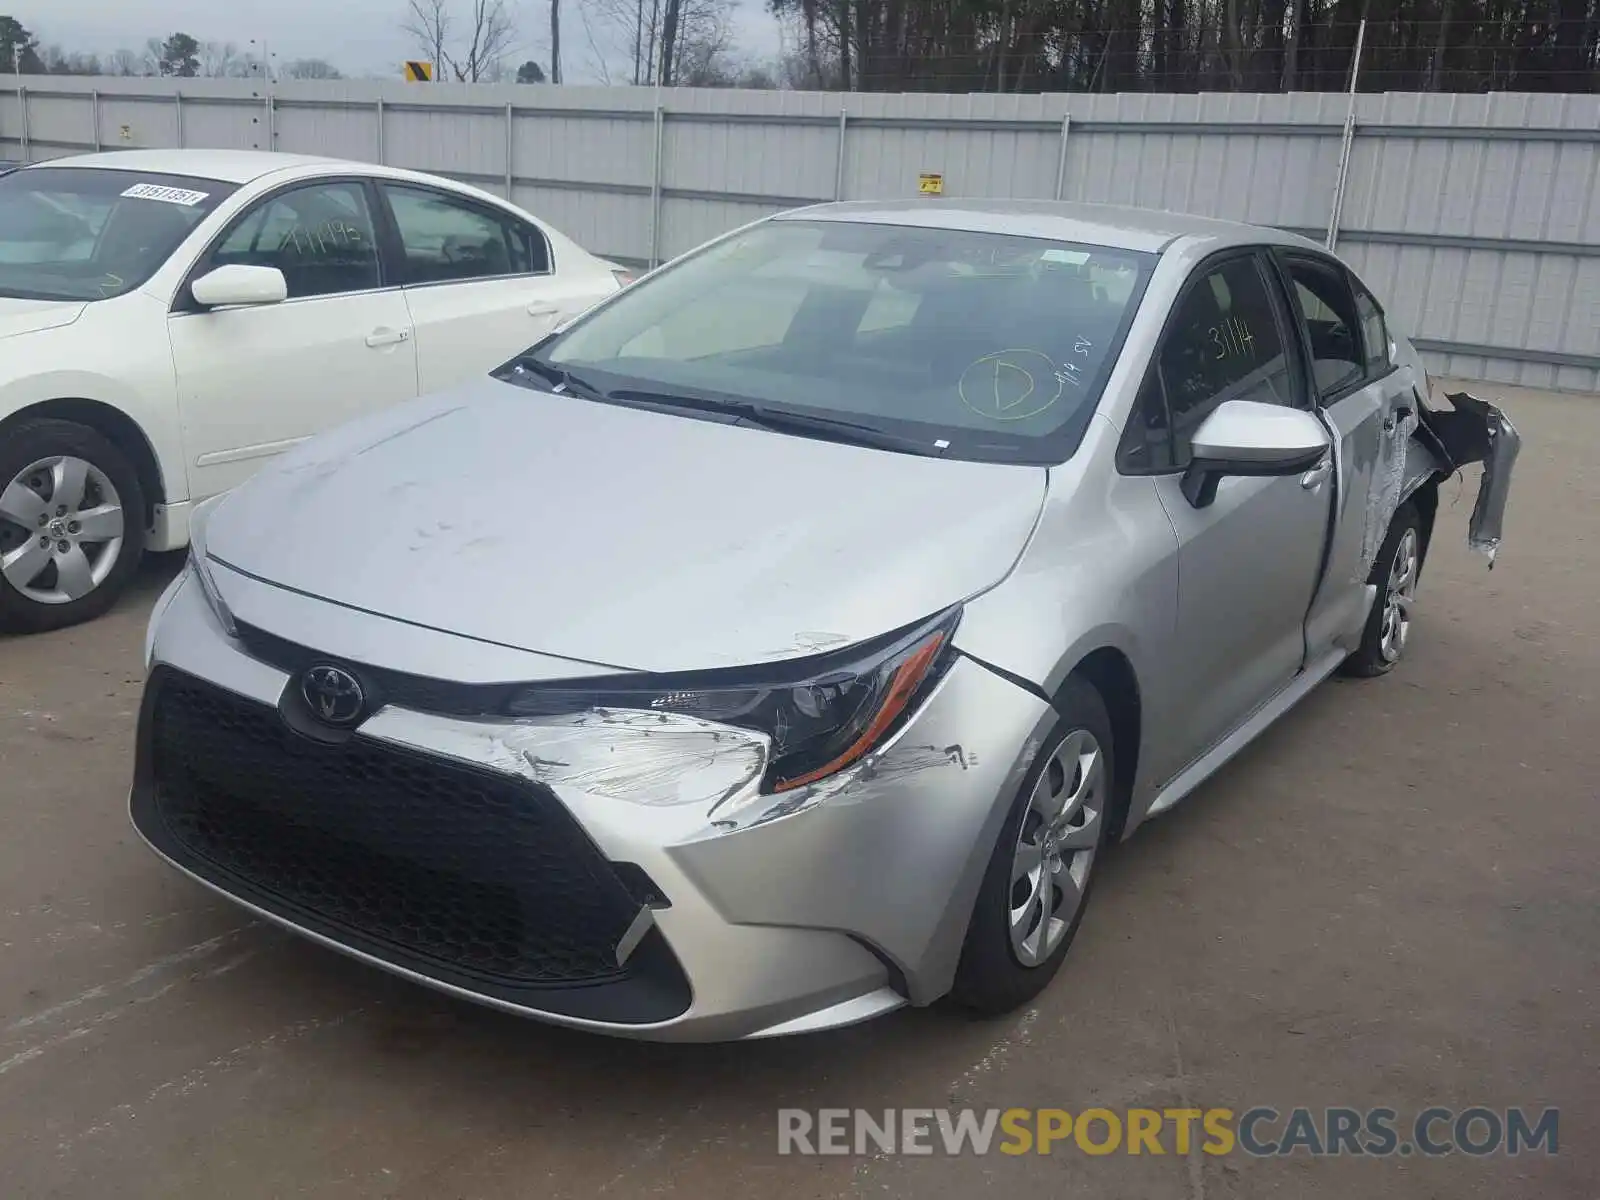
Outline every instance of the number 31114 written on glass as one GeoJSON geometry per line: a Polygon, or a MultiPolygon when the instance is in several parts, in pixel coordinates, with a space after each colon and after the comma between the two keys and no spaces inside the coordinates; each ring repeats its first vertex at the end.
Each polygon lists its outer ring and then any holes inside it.
{"type": "Polygon", "coordinates": [[[1227,318],[1221,324],[1209,327],[1209,339],[1214,351],[1214,360],[1222,360],[1253,356],[1253,336],[1247,324],[1239,318],[1227,318]]]}

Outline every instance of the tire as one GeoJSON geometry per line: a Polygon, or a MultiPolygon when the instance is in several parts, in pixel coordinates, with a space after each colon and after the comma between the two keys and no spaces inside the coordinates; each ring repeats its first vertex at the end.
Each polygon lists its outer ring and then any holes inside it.
{"type": "Polygon", "coordinates": [[[1408,501],[1397,510],[1374,562],[1368,581],[1378,589],[1358,647],[1341,666],[1341,673],[1353,677],[1374,677],[1388,673],[1402,659],[1408,640],[1415,592],[1422,564],[1421,520],[1417,509],[1408,501]]]}
{"type": "Polygon", "coordinates": [[[145,543],[144,499],[136,470],[125,454],[93,428],[52,418],[25,421],[0,434],[0,631],[15,633],[41,632],[77,624],[103,614],[125,589],[139,566],[145,543]]]}
{"type": "Polygon", "coordinates": [[[1009,1012],[1038,996],[1060,969],[1082,920],[1111,821],[1115,788],[1112,728],[1104,702],[1096,690],[1082,679],[1069,678],[1056,699],[1060,718],[1030,768],[1000,832],[976,900],[951,993],[954,1003],[984,1016],[1009,1012]],[[1058,851],[1050,876],[1051,920],[1043,922],[1043,888],[1025,868],[1024,843],[1045,845],[1042,863],[1051,864],[1048,846],[1056,843],[1058,851]],[[1048,809],[1063,802],[1065,841],[1047,839],[1048,809]],[[1072,898],[1061,884],[1075,883],[1076,902],[1069,913],[1057,907],[1072,898]],[[1082,767],[1092,754],[1095,760],[1086,771],[1082,767]],[[1023,915],[1014,925],[1013,912],[1023,915]]]}

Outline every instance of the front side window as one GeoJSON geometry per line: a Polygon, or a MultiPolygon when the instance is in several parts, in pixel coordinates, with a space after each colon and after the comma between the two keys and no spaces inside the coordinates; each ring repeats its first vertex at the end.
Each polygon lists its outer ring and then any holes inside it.
{"type": "Polygon", "coordinates": [[[1358,331],[1361,324],[1353,295],[1343,270],[1331,261],[1296,256],[1285,258],[1284,264],[1293,282],[1297,300],[1311,344],[1314,377],[1321,397],[1325,400],[1334,398],[1366,377],[1366,364],[1358,331]]]}
{"type": "Polygon", "coordinates": [[[860,222],[797,219],[766,222],[723,241],[632,287],[544,346],[534,356],[611,391],[647,390],[832,418],[903,439],[923,452],[1002,461],[1059,462],[1072,453],[1094,409],[1156,260],[1153,254],[1010,235],[860,222]]]}
{"type": "Polygon", "coordinates": [[[1286,346],[1276,305],[1258,256],[1247,253],[1201,269],[1181,297],[1164,332],[1153,368],[1149,371],[1124,436],[1122,455],[1127,470],[1160,471],[1183,468],[1190,461],[1192,436],[1207,416],[1226,400],[1245,400],[1284,405],[1299,404],[1298,363],[1286,346]]]}
{"type": "Polygon", "coordinates": [[[405,282],[414,284],[462,281],[547,271],[549,264],[543,236],[507,215],[494,214],[469,202],[425,189],[386,184],[382,186],[398,227],[405,258],[405,282]]]}
{"type": "Polygon", "coordinates": [[[332,182],[296,188],[270,197],[248,211],[210,255],[210,267],[235,264],[275,267],[284,274],[290,298],[321,296],[376,288],[381,281],[373,221],[364,186],[353,182],[332,182]]]}
{"type": "Polygon", "coordinates": [[[233,185],[206,179],[95,168],[36,167],[0,175],[0,297],[90,302],[120,295],[143,284],[222,200],[235,190],[233,185]]]}

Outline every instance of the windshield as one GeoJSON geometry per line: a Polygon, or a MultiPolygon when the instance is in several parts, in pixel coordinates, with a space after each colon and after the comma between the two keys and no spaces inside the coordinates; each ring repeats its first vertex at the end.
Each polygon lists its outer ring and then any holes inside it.
{"type": "Polygon", "coordinates": [[[0,297],[79,301],[117,296],[142,284],[234,186],[207,179],[119,170],[37,167],[0,175],[0,297]]]}
{"type": "Polygon", "coordinates": [[[831,417],[856,429],[869,428],[949,457],[1056,463],[1071,455],[1096,405],[1156,259],[1152,254],[1018,236],[871,223],[788,219],[763,223],[701,251],[629,289],[528,356],[612,394],[643,390],[754,403],[764,410],[831,417]]]}

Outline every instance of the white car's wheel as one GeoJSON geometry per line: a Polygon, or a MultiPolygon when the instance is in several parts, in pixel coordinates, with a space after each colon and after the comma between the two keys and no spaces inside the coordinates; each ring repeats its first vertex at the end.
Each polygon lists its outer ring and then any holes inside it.
{"type": "Polygon", "coordinates": [[[78,623],[103,613],[126,586],[142,557],[144,535],[143,498],[136,470],[118,448],[94,430],[72,422],[42,419],[22,422],[0,436],[0,629],[12,632],[37,632],[78,623]]]}

